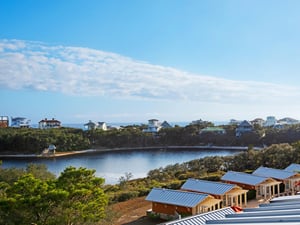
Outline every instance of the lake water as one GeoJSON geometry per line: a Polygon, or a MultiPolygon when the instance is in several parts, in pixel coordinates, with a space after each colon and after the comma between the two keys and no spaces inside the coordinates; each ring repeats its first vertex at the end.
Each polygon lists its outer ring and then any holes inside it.
{"type": "Polygon", "coordinates": [[[113,184],[118,183],[119,178],[125,175],[126,171],[132,173],[133,178],[139,178],[146,177],[148,172],[153,169],[166,166],[171,164],[180,163],[208,156],[224,156],[237,153],[239,151],[233,150],[205,150],[201,149],[197,150],[193,149],[184,149],[170,150],[161,149],[159,150],[145,150],[123,151],[92,153],[81,155],[76,155],[56,158],[48,159],[37,159],[33,158],[19,159],[2,159],[2,168],[9,168],[13,167],[20,168],[26,168],[27,163],[34,163],[45,164],[51,172],[58,176],[66,167],[70,166],[79,167],[83,167],[96,170],[96,176],[105,178],[105,184],[113,184]]]}

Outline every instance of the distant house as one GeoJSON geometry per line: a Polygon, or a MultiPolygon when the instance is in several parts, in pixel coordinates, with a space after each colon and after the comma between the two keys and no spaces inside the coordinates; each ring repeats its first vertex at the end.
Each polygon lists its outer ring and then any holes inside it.
{"type": "Polygon", "coordinates": [[[85,124],[84,125],[85,129],[90,130],[98,129],[107,130],[107,126],[105,122],[96,122],[96,123],[91,121],[90,119],[89,122],[85,124]]]}
{"type": "Polygon", "coordinates": [[[201,129],[200,134],[207,133],[223,134],[226,134],[226,130],[220,127],[207,127],[203,129],[201,129]]]}
{"type": "Polygon", "coordinates": [[[251,123],[250,123],[246,120],[242,121],[237,127],[235,133],[236,133],[236,137],[240,137],[242,134],[251,132],[253,131],[253,127],[251,123]]]}
{"type": "Polygon", "coordinates": [[[9,117],[7,116],[0,116],[0,128],[7,128],[9,125],[9,117]]]}
{"type": "Polygon", "coordinates": [[[161,127],[164,128],[172,128],[172,127],[167,121],[163,121],[165,122],[161,123],[161,127]]]}
{"type": "Polygon", "coordinates": [[[217,209],[221,208],[220,204],[221,200],[216,199],[208,194],[204,194],[192,192],[159,188],[153,188],[146,198],[146,200],[152,202],[152,213],[158,215],[162,218],[175,218],[179,215],[193,215],[206,212],[217,209]]]}
{"type": "Polygon", "coordinates": [[[26,118],[22,117],[12,117],[11,120],[11,127],[22,128],[29,128],[30,126],[30,120],[26,118]]]}
{"type": "Polygon", "coordinates": [[[53,118],[50,120],[49,120],[46,118],[40,121],[39,122],[39,128],[42,129],[56,128],[60,128],[61,126],[61,122],[53,118]]]}
{"type": "Polygon", "coordinates": [[[93,130],[97,128],[97,124],[96,123],[91,121],[90,119],[89,122],[85,124],[84,125],[85,129],[89,130],[93,130]]]}
{"type": "Polygon", "coordinates": [[[268,116],[264,124],[265,127],[273,127],[277,122],[276,118],[273,116],[268,116]]]}
{"type": "Polygon", "coordinates": [[[241,123],[241,121],[235,119],[231,119],[229,122],[229,125],[237,125],[241,123]]]}
{"type": "Polygon", "coordinates": [[[300,174],[296,172],[292,172],[284,170],[271,168],[261,166],[252,173],[252,174],[265,177],[270,177],[274,179],[283,183],[284,187],[283,193],[294,194],[299,191],[300,191],[300,185],[299,187],[300,181],[300,174]]]}
{"type": "Polygon", "coordinates": [[[247,206],[247,194],[248,190],[244,190],[240,187],[238,185],[204,180],[192,179],[190,178],[182,185],[181,190],[197,192],[211,195],[217,199],[218,199],[222,200],[222,207],[231,206],[238,206],[242,207],[244,205],[247,206]],[[243,204],[242,199],[244,199],[244,204],[243,204]]]}
{"type": "Polygon", "coordinates": [[[203,119],[200,119],[198,120],[193,121],[189,124],[191,125],[195,125],[208,126],[206,125],[211,124],[211,122],[202,120],[203,119]]]}
{"type": "Polygon", "coordinates": [[[148,119],[148,124],[147,128],[142,131],[144,132],[153,133],[157,133],[162,127],[159,121],[160,120],[154,119],[150,119],[149,121],[148,119]]]}
{"type": "Polygon", "coordinates": [[[56,146],[52,144],[51,144],[47,147],[49,148],[45,148],[42,153],[43,156],[46,156],[55,155],[56,151],[56,146]]]}
{"type": "Polygon", "coordinates": [[[278,123],[283,124],[289,125],[298,124],[300,123],[300,121],[289,117],[285,117],[285,118],[280,119],[279,118],[278,123]]]}
{"type": "Polygon", "coordinates": [[[253,125],[257,125],[261,127],[264,125],[265,121],[265,120],[261,118],[257,118],[251,121],[252,126],[253,125]]]}
{"type": "Polygon", "coordinates": [[[98,122],[98,128],[97,126],[98,129],[107,130],[107,126],[105,122],[98,122]]]}
{"type": "Polygon", "coordinates": [[[221,180],[226,183],[235,184],[247,190],[255,190],[256,192],[256,199],[268,199],[275,195],[276,193],[279,194],[280,186],[281,182],[274,179],[270,177],[264,177],[252,174],[245,173],[241,172],[229,171],[224,175],[222,176],[221,180]]]}

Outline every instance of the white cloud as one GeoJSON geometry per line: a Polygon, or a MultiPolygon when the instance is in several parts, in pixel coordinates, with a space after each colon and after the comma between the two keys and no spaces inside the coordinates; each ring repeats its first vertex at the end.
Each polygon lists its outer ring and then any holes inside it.
{"type": "Polygon", "coordinates": [[[273,102],[284,102],[285,99],[290,98],[297,100],[300,96],[300,91],[298,87],[284,86],[277,85],[270,83],[238,81],[216,78],[216,77],[193,74],[167,67],[146,63],[116,54],[87,48],[60,46],[50,46],[43,43],[15,40],[0,40],[0,86],[13,89],[29,89],[59,92],[71,95],[102,96],[109,96],[115,98],[121,98],[174,100],[179,101],[184,100],[198,102],[211,102],[236,103],[247,102],[251,103],[272,101],[273,102]]]}

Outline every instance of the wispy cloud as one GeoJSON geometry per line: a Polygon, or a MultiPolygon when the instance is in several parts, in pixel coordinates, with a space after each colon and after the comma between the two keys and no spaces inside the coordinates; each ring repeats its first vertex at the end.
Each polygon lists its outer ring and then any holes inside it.
{"type": "Polygon", "coordinates": [[[300,89],[296,87],[276,85],[271,83],[266,83],[251,81],[236,81],[189,73],[172,68],[155,65],[149,63],[136,60],[116,54],[87,48],[60,46],[52,46],[44,43],[18,40],[0,40],[0,86],[12,89],[29,89],[45,91],[61,92],[69,95],[104,96],[109,96],[115,98],[138,98],[170,100],[183,100],[205,102],[224,102],[233,103],[243,101],[251,102],[260,101],[276,101],[291,98],[295,99],[300,97],[300,89]]]}

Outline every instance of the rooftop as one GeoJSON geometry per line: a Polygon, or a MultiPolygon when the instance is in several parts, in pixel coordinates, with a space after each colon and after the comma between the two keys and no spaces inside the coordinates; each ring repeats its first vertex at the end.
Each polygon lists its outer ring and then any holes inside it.
{"type": "Polygon", "coordinates": [[[237,187],[236,185],[210,181],[193,179],[188,179],[183,185],[181,188],[182,189],[194,191],[203,192],[215,195],[223,195],[227,192],[231,190],[235,187],[237,187]]]}
{"type": "Polygon", "coordinates": [[[189,207],[194,207],[208,197],[209,197],[209,195],[192,192],[188,192],[175,190],[159,188],[153,188],[146,198],[147,201],[149,201],[174,205],[189,207]]]}

